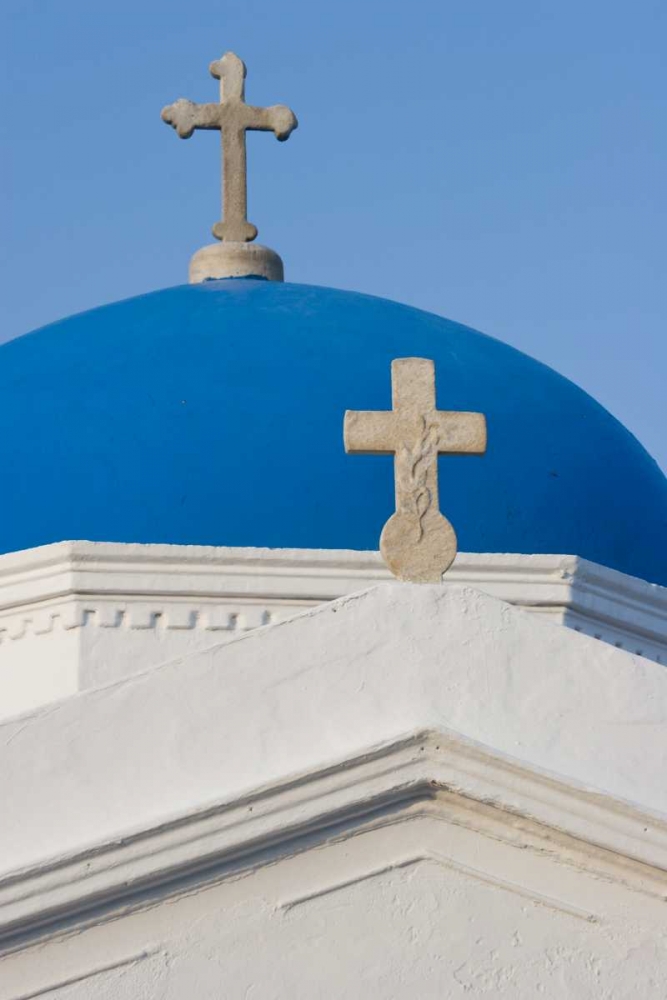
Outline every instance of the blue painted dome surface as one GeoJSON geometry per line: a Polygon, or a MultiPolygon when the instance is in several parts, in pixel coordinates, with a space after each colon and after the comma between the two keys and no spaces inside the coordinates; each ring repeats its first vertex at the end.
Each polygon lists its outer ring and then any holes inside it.
{"type": "Polygon", "coordinates": [[[417,356],[435,359],[439,408],[481,411],[487,415],[489,442],[486,456],[443,456],[439,459],[441,508],[455,526],[461,551],[574,554],[667,586],[667,479],[631,434],[589,396],[555,372],[510,347],[449,320],[382,299],[324,288],[244,279],[171,288],[76,315],[9,342],[0,348],[0,464],[4,471],[0,523],[0,551],[11,551],[65,539],[246,546],[375,549],[383,524],[393,511],[393,462],[390,456],[345,455],[342,437],[344,409],[391,409],[390,362],[396,357],[417,356]]]}

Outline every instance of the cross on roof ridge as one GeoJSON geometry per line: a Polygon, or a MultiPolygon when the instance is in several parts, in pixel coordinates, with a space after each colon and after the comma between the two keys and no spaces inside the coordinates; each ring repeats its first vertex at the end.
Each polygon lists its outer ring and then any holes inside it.
{"type": "Polygon", "coordinates": [[[485,452],[487,440],[486,419],[482,413],[437,410],[436,406],[434,361],[422,358],[403,358],[392,361],[392,411],[347,411],[344,420],[344,444],[347,453],[377,454],[394,453],[396,511],[385,524],[379,541],[382,555],[390,570],[402,580],[424,583],[439,582],[454,560],[457,549],[457,538],[453,527],[439,509],[438,482],[438,454],[481,454],[485,452]]]}

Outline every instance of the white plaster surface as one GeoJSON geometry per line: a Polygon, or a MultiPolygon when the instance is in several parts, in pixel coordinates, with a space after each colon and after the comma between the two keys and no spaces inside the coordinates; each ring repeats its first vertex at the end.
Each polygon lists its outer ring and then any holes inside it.
{"type": "MultiPolygon", "coordinates": [[[[298,611],[392,578],[376,552],[244,549],[67,542],[0,557],[0,717],[12,716],[88,688],[98,686],[257,627],[286,619],[298,611]]],[[[572,557],[458,554],[445,585],[465,583],[526,610],[660,662],[667,662],[667,590],[572,557]]]]}
{"type": "Polygon", "coordinates": [[[656,1000],[664,996],[664,967],[667,957],[663,899],[631,890],[620,881],[602,880],[549,854],[509,846],[441,819],[405,817],[383,827],[366,830],[306,851],[295,851],[238,879],[215,880],[175,891],[167,901],[116,915],[113,921],[91,920],[73,934],[58,935],[4,959],[0,1000],[20,1000],[46,994],[65,1000],[120,998],[124,1000],[179,1000],[190,995],[200,1000],[253,997],[263,1000],[289,998],[426,998],[495,997],[600,1000],[656,1000]]]}
{"type": "Polygon", "coordinates": [[[331,765],[417,730],[452,731],[518,760],[616,796],[667,812],[667,740],[667,675],[661,666],[529,616],[470,589],[409,585],[384,585],[189,656],[5,722],[0,728],[3,749],[0,776],[0,800],[12,803],[0,830],[0,858],[7,871],[98,841],[101,814],[109,817],[108,835],[116,836],[298,774],[331,765]]]}
{"type": "Polygon", "coordinates": [[[667,865],[666,766],[667,675],[662,667],[465,587],[384,584],[57,702],[0,724],[0,951],[0,1000],[39,997],[107,999],[384,997],[664,998],[667,865]]]}

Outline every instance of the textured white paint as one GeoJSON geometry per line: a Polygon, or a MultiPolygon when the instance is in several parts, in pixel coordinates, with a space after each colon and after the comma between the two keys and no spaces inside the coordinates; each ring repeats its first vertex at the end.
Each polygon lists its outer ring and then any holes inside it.
{"type": "Polygon", "coordinates": [[[366,593],[346,598],[191,656],[50,706],[0,725],[0,739],[5,744],[0,771],[0,799],[14,803],[0,830],[0,859],[9,870],[97,842],[100,814],[114,817],[107,834],[120,835],[286,778],[356,756],[405,734],[427,729],[452,731],[531,765],[658,810],[667,810],[666,765],[667,673],[658,665],[534,618],[472,590],[434,586],[384,585],[366,593]]]}
{"type": "MultiPolygon", "coordinates": [[[[109,544],[68,542],[0,557],[0,716],[11,716],[86,688],[94,687],[256,627],[287,618],[298,611],[391,578],[377,553],[304,550],[274,550],[109,544]]],[[[667,590],[572,557],[459,554],[446,580],[471,585],[501,599],[660,662],[667,661],[667,590]]]]}
{"type": "Polygon", "coordinates": [[[511,844],[554,851],[565,861],[585,854],[584,864],[603,878],[619,878],[639,891],[664,894],[667,865],[667,822],[645,808],[625,804],[548,775],[451,734],[421,731],[366,754],[266,786],[247,794],[188,812],[133,832],[38,864],[0,882],[0,941],[68,916],[79,920],[99,899],[130,905],[138,886],[144,892],[215,866],[231,875],[256,866],[279,845],[289,845],[306,836],[326,838],[329,828],[397,821],[397,816],[438,817],[511,844]]]}
{"type": "Polygon", "coordinates": [[[152,668],[0,724],[0,798],[5,808],[0,836],[0,946],[3,950],[0,1000],[22,1000],[46,994],[64,1000],[178,1000],[183,997],[457,997],[461,996],[661,998],[667,949],[664,927],[667,857],[666,770],[667,674],[662,667],[463,587],[385,584],[152,668]]]}
{"type": "Polygon", "coordinates": [[[16,1000],[50,989],[58,999],[119,997],[146,1000],[217,1000],[221,997],[298,998],[445,998],[498,996],[560,1000],[565,997],[657,1000],[664,995],[664,964],[667,959],[663,898],[628,889],[620,880],[598,879],[551,853],[505,844],[436,818],[402,817],[390,825],[356,832],[252,869],[243,879],[209,878],[203,885],[175,888],[168,902],[115,915],[111,922],[95,917],[68,936],[57,935],[3,960],[0,1000],[16,1000]],[[128,962],[141,942],[155,956],[128,962]],[[58,988],[59,982],[87,977],[72,987],[58,988]],[[90,975],[115,961],[126,964],[90,975]]]}

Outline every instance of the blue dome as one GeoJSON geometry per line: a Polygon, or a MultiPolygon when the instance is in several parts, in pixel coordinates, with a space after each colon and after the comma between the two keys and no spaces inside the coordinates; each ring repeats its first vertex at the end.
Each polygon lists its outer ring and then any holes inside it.
{"type": "Polygon", "coordinates": [[[439,408],[481,411],[487,415],[489,438],[487,455],[440,457],[441,509],[456,527],[461,551],[575,554],[653,582],[667,585],[667,479],[631,434],[589,396],[555,372],[506,345],[446,319],[382,299],[324,288],[244,279],[171,288],[77,315],[6,343],[0,350],[0,462],[5,474],[0,521],[0,551],[11,551],[66,539],[245,546],[376,549],[383,524],[393,511],[393,462],[390,456],[345,455],[342,436],[344,409],[390,409],[390,362],[396,357],[419,356],[435,359],[439,408]]]}

